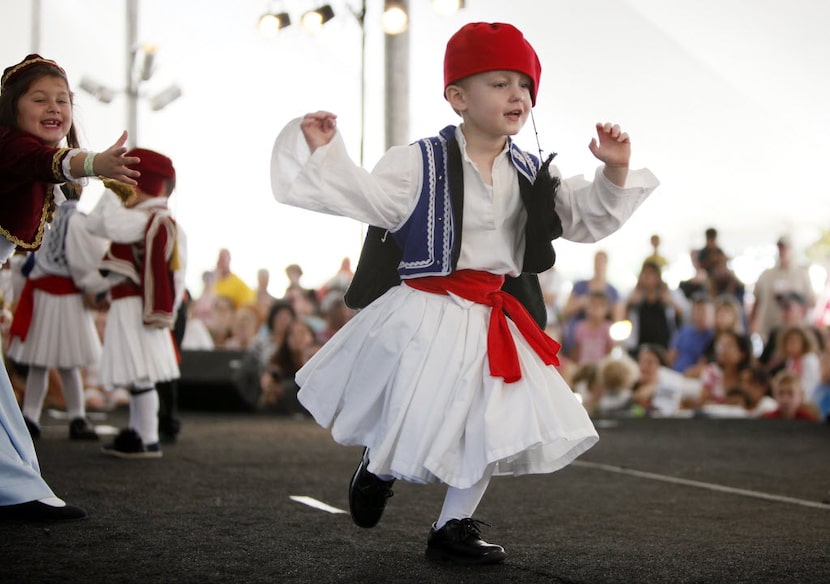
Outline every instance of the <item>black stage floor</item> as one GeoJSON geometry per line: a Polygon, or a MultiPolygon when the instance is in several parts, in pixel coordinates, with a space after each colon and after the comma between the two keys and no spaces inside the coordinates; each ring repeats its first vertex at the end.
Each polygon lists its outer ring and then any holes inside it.
{"type": "MultiPolygon", "coordinates": [[[[509,557],[503,565],[476,568],[435,565],[422,558],[428,530],[440,510],[444,488],[398,483],[381,524],[370,531],[353,526],[348,514],[311,506],[316,500],[339,510],[347,509],[347,486],[361,449],[336,445],[312,420],[257,414],[188,411],[183,414],[183,432],[178,444],[167,446],[161,460],[125,461],[101,456],[98,444],[68,442],[65,421],[44,417],[44,434],[37,444],[43,474],[58,495],[89,510],[88,520],[67,524],[0,523],[0,581],[17,583],[318,582],[515,583],[759,582],[830,583],[830,426],[824,424],[712,419],[657,420],[653,419],[598,420],[601,442],[570,467],[551,475],[494,479],[476,516],[492,525],[484,531],[485,539],[504,545],[509,557]]],[[[127,412],[119,411],[94,420],[97,424],[120,426],[127,412]]]]}

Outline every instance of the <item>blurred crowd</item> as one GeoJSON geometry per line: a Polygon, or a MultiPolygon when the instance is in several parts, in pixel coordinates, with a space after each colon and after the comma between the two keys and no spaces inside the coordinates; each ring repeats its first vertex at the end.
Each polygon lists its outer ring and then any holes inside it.
{"type": "MultiPolygon", "coordinates": [[[[826,307],[818,301],[806,266],[797,263],[791,239],[783,236],[776,241],[777,255],[775,265],[763,271],[755,282],[743,283],[730,267],[730,259],[719,245],[717,229],[710,228],[705,231],[705,245],[690,252],[695,275],[673,287],[662,278],[667,261],[659,252],[660,237],[651,236],[652,254],[644,258],[634,288],[624,294],[607,281],[608,254],[602,250],[595,254],[593,275],[574,283],[564,303],[549,295],[549,333],[561,341],[565,359],[560,368],[592,416],[623,416],[777,418],[830,421],[830,329],[825,321],[826,307]]],[[[556,290],[555,278],[547,274],[542,286],[556,290]]]]}
{"type": "MultiPolygon", "coordinates": [[[[720,248],[716,229],[705,231],[705,244],[689,252],[696,273],[673,288],[662,277],[668,261],[660,255],[660,236],[651,236],[652,253],[644,258],[634,288],[621,291],[608,280],[609,253],[601,250],[595,253],[592,271],[582,279],[565,283],[555,268],[539,275],[548,308],[548,333],[562,344],[559,370],[592,416],[718,417],[779,418],[830,421],[830,331],[805,266],[797,263],[791,241],[786,236],[777,240],[777,262],[751,283],[742,283],[730,266],[730,257],[720,248]]],[[[235,351],[246,356],[241,362],[257,410],[288,414],[305,414],[296,397],[295,373],[354,313],[343,300],[353,274],[347,257],[327,281],[315,288],[305,287],[302,267],[294,263],[284,268],[288,284],[281,294],[273,294],[269,269],[260,269],[253,287],[231,270],[231,252],[221,249],[214,268],[202,273],[202,290],[188,292],[180,310],[181,351],[235,351]]],[[[1,271],[0,292],[3,296],[2,331],[5,338],[22,278],[17,272],[25,257],[14,256],[1,271]]],[[[95,370],[83,372],[89,409],[110,409],[127,404],[126,392],[108,392],[97,386],[95,370]]],[[[20,392],[25,386],[25,369],[6,360],[15,389],[20,392]]],[[[52,375],[48,406],[61,408],[60,378],[52,375]]],[[[97,316],[101,333],[107,315],[103,310],[97,316]]]]}

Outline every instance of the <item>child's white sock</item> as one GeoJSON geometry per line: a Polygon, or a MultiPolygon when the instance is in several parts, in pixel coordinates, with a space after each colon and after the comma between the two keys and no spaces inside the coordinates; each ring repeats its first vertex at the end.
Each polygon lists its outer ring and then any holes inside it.
{"type": "Polygon", "coordinates": [[[39,423],[42,412],[42,408],[48,388],[48,369],[36,366],[30,366],[26,381],[25,392],[22,409],[24,416],[35,423],[39,423]]]}
{"type": "Polygon", "coordinates": [[[69,420],[73,420],[77,418],[85,418],[86,414],[85,407],[85,399],[80,371],[77,367],[69,369],[58,369],[62,383],[62,390],[69,420]]]}
{"type": "Polygon", "coordinates": [[[143,442],[145,446],[159,442],[158,433],[158,417],[159,399],[157,391],[154,388],[147,390],[134,390],[131,392],[130,407],[130,427],[136,430],[143,442]]]}
{"type": "Polygon", "coordinates": [[[462,519],[472,517],[482,498],[489,484],[495,465],[491,464],[485,470],[484,476],[479,481],[469,488],[461,489],[453,487],[448,487],[441,513],[435,527],[436,529],[440,529],[449,521],[453,519],[462,519]]]}

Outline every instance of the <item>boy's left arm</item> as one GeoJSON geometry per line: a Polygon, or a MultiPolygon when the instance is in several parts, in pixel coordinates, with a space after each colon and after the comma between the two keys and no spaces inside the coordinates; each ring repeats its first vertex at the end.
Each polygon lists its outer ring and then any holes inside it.
{"type": "Polygon", "coordinates": [[[587,181],[581,175],[563,181],[556,197],[556,209],[562,223],[564,239],[576,242],[594,243],[617,231],[660,183],[648,169],[629,171],[631,148],[629,136],[620,130],[619,126],[607,123],[596,125],[597,136],[589,145],[589,149],[604,165],[596,174],[593,182],[587,181]]]}

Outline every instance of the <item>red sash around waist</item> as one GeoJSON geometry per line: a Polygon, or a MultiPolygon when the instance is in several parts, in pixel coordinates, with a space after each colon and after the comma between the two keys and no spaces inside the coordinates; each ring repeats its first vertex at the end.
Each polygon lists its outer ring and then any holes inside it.
{"type": "Polygon", "coordinates": [[[557,354],[560,348],[560,344],[547,335],[538,325],[525,308],[515,297],[501,290],[505,277],[481,271],[469,270],[458,270],[447,276],[433,276],[408,279],[404,280],[407,285],[416,289],[427,292],[446,295],[452,293],[462,298],[492,307],[488,329],[487,348],[491,376],[504,378],[506,383],[512,383],[521,379],[521,371],[516,347],[505,316],[505,310],[522,335],[546,365],[559,365],[557,354]]]}
{"type": "Polygon", "coordinates": [[[68,277],[53,275],[47,275],[34,279],[26,279],[14,313],[14,318],[10,331],[10,338],[19,337],[21,341],[25,341],[31,324],[34,302],[34,290],[41,290],[53,295],[64,295],[81,293],[80,289],[76,287],[73,280],[68,277]]]}
{"type": "Polygon", "coordinates": [[[131,296],[142,296],[142,288],[131,280],[127,280],[114,286],[110,290],[110,296],[112,300],[115,300],[131,296]]]}

